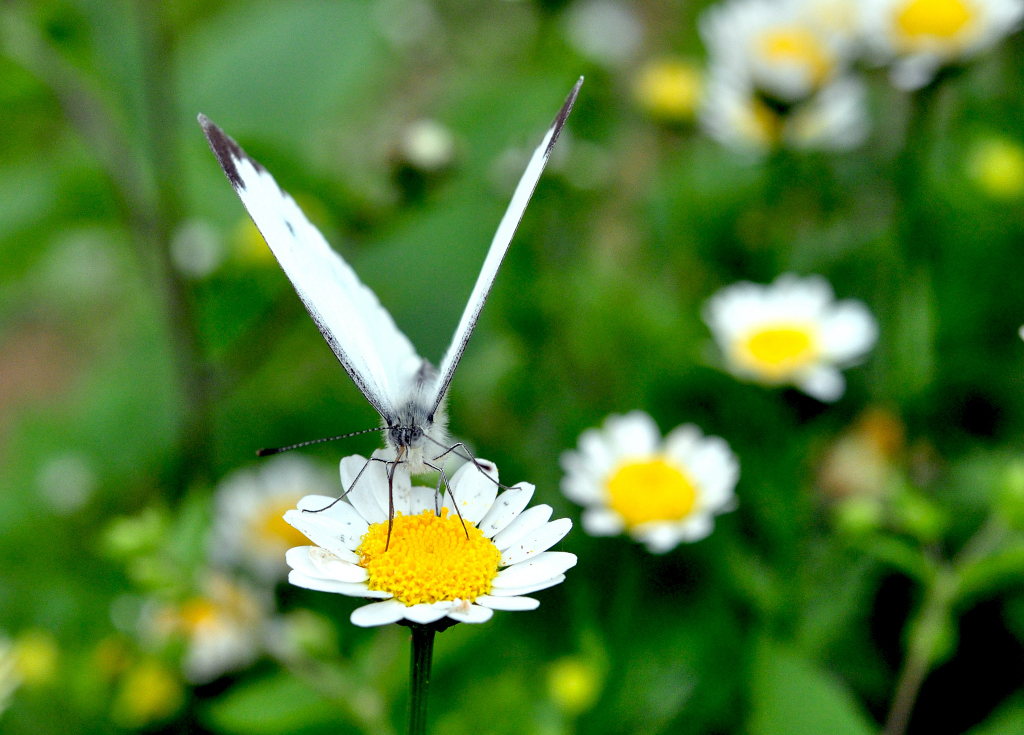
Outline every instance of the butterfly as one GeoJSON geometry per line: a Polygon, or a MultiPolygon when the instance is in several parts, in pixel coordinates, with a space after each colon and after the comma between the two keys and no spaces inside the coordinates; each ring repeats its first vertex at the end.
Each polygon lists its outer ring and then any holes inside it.
{"type": "Polygon", "coordinates": [[[197,117],[211,148],[226,175],[317,326],[349,376],[381,418],[384,439],[390,454],[389,480],[397,464],[403,464],[412,475],[440,469],[433,463],[464,444],[449,445],[445,399],[451,382],[520,221],[584,81],[580,77],[526,167],[498,228],[451,342],[437,370],[419,355],[378,299],[305,216],[292,197],[282,190],[268,171],[203,114],[197,117]]]}

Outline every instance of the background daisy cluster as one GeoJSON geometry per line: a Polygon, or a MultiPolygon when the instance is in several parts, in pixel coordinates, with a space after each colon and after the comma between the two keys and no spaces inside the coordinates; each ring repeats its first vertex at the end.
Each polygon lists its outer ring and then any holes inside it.
{"type": "Polygon", "coordinates": [[[708,82],[702,112],[703,125],[710,136],[734,147],[759,152],[781,145],[799,148],[850,149],[865,144],[872,124],[862,68],[885,67],[892,85],[911,92],[931,85],[939,75],[951,74],[1016,30],[1024,16],[1024,4],[1016,0],[726,0],[707,10],[698,24],[709,55],[708,82]]]}
{"type": "Polygon", "coordinates": [[[507,259],[451,391],[451,428],[511,481],[536,485],[532,501],[575,526],[552,550],[578,559],[533,611],[497,612],[481,625],[458,625],[437,637],[429,727],[435,733],[730,733],[800,735],[880,733],[893,712],[911,711],[907,733],[994,735],[1024,731],[1024,345],[1016,332],[1024,319],[1024,85],[1021,4],[1013,0],[705,1],[537,0],[467,3],[454,0],[11,0],[0,5],[0,729],[5,733],[394,733],[405,723],[408,632],[393,625],[360,629],[348,619],[366,601],[288,586],[285,551],[309,543],[281,518],[305,495],[337,496],[339,458],[376,449],[376,434],[257,463],[254,449],[373,427],[377,420],[313,326],[213,160],[194,118],[202,110],[265,164],[375,292],[427,358],[440,358],[525,160],[580,73],[587,81],[507,259]],[[703,494],[688,518],[654,525],[610,496],[610,469],[655,454],[684,468],[703,494]],[[815,349],[782,371],[754,361],[758,314],[776,315],[792,333],[813,334],[815,349]]]}

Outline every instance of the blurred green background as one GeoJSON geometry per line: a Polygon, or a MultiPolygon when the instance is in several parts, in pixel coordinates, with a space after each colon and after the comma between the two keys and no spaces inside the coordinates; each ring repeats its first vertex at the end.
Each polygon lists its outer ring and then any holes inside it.
{"type": "MultiPolygon", "coordinates": [[[[587,77],[563,140],[532,201],[450,392],[451,430],[500,467],[504,482],[536,482],[538,500],[577,520],[580,510],[559,495],[559,455],[611,412],[647,409],[665,432],[685,421],[726,439],[740,458],[739,504],[708,539],[656,558],[625,538],[589,539],[578,526],[559,547],[580,557],[565,583],[541,594],[538,612],[498,614],[484,626],[460,625],[438,636],[430,710],[433,733],[749,733],[755,735],[880,732],[909,646],[926,673],[909,733],[1024,733],[1024,346],[1016,332],[1023,320],[1024,42],[1016,36],[916,95],[892,89],[883,70],[865,69],[873,129],[867,144],[847,153],[778,150],[761,157],[730,151],[702,134],[685,99],[662,107],[637,92],[637,78],[666,59],[699,73],[705,55],[695,23],[706,3],[417,0],[138,0],[5,1],[0,7],[0,654],[0,732],[388,733],[404,728],[407,630],[359,630],[347,622],[356,600],[277,585],[254,660],[201,683],[180,668],[187,637],[146,635],[147,611],[202,594],[218,482],[255,462],[254,449],[372,427],[377,419],[335,359],[245,215],[194,120],[206,113],[274,174],[388,308],[425,357],[437,362],[450,337],[521,168],[578,75],[587,77]],[[866,365],[847,371],[848,393],[831,407],[795,392],[739,383],[720,369],[699,309],[713,292],[739,279],[767,282],[783,271],[826,275],[839,296],[863,299],[879,319],[882,339],[866,365]],[[616,32],[601,31],[600,14],[612,11],[616,32]]],[[[375,448],[374,434],[305,451],[333,479],[339,457],[375,448]]]]}

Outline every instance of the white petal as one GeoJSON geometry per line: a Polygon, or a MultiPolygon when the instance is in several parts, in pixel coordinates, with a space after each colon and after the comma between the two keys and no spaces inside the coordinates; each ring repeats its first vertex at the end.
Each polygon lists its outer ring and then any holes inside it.
{"type": "Polygon", "coordinates": [[[739,465],[738,460],[725,441],[718,437],[707,437],[691,458],[687,470],[698,487],[699,501],[698,508],[718,512],[733,500],[733,490],[739,478],[739,465]]]}
{"type": "Polygon", "coordinates": [[[681,535],[678,525],[666,522],[656,522],[643,525],[633,530],[631,534],[635,539],[644,543],[650,553],[663,554],[677,547],[681,540],[681,535]]]}
{"type": "Polygon", "coordinates": [[[597,479],[590,472],[576,471],[571,471],[561,479],[560,488],[565,497],[580,505],[586,506],[602,502],[606,496],[604,477],[597,479]]]}
{"type": "Polygon", "coordinates": [[[492,583],[492,588],[506,588],[527,586],[563,573],[568,569],[576,565],[577,559],[575,555],[567,552],[544,552],[525,561],[502,570],[498,573],[492,583]]]}
{"type": "Polygon", "coordinates": [[[623,416],[612,415],[604,422],[605,432],[609,438],[609,443],[616,458],[646,456],[652,454],[656,451],[661,440],[661,435],[657,425],[649,415],[643,411],[635,410],[623,416]]]}
{"type": "Polygon", "coordinates": [[[360,545],[362,536],[354,536],[351,531],[330,519],[317,517],[316,515],[297,510],[288,510],[284,516],[284,520],[302,533],[317,545],[336,553],[339,557],[344,558],[360,545]]]}
{"type": "Polygon", "coordinates": [[[391,593],[380,591],[370,591],[365,583],[354,584],[332,580],[327,580],[310,577],[294,570],[289,573],[288,582],[296,586],[319,591],[337,593],[352,597],[374,598],[385,599],[392,597],[391,593]]]}
{"type": "Polygon", "coordinates": [[[384,602],[374,603],[358,608],[352,612],[350,619],[353,624],[362,627],[369,627],[393,623],[403,619],[408,608],[396,600],[388,600],[384,602]]]}
{"type": "Polygon", "coordinates": [[[824,320],[821,329],[822,353],[831,361],[843,364],[851,364],[863,357],[873,346],[877,340],[878,330],[876,323],[871,313],[862,302],[847,300],[834,305],[831,313],[824,320]]]}
{"type": "Polygon", "coordinates": [[[355,583],[365,582],[368,577],[366,569],[357,565],[344,561],[329,551],[318,547],[311,547],[307,556],[320,573],[316,576],[321,576],[344,582],[355,583]]]}
{"type": "Polygon", "coordinates": [[[532,584],[519,587],[501,588],[492,588],[490,595],[497,597],[510,597],[528,594],[546,589],[557,585],[565,580],[565,574],[559,574],[552,577],[532,584]]]}
{"type": "Polygon", "coordinates": [[[517,517],[528,504],[534,493],[535,487],[529,483],[519,483],[498,496],[487,513],[480,521],[479,527],[484,537],[491,538],[501,531],[517,517]]]}
{"type": "Polygon", "coordinates": [[[621,516],[614,511],[604,508],[592,508],[584,511],[581,521],[585,530],[589,535],[598,537],[619,535],[625,528],[625,524],[621,516]]]}
{"type": "Polygon", "coordinates": [[[311,546],[304,546],[289,548],[285,555],[286,562],[290,568],[307,577],[322,579],[333,579],[333,577],[322,572],[314,563],[310,557],[309,552],[313,549],[318,549],[321,547],[311,546]]]}
{"type": "Polygon", "coordinates": [[[405,608],[404,616],[406,620],[422,624],[428,624],[439,620],[447,615],[451,607],[451,603],[442,603],[428,604],[424,603],[405,608]]]}
{"type": "Polygon", "coordinates": [[[648,523],[633,529],[632,536],[639,541],[643,542],[652,553],[661,554],[673,549],[681,542],[693,543],[707,537],[714,529],[714,518],[710,513],[702,512],[691,515],[682,521],[676,522],[667,522],[663,521],[648,523]]]}
{"type": "Polygon", "coordinates": [[[709,513],[697,513],[679,523],[679,532],[681,540],[687,542],[695,542],[703,539],[710,535],[714,528],[714,517],[709,513]]]}
{"type": "Polygon", "coordinates": [[[304,517],[311,520],[327,519],[341,527],[346,535],[352,537],[362,538],[368,530],[368,524],[360,514],[346,501],[329,498],[327,504],[323,504],[324,496],[307,496],[297,503],[297,509],[303,513],[304,517]]]}
{"type": "Polygon", "coordinates": [[[798,381],[798,387],[812,397],[826,403],[832,403],[838,400],[844,393],[846,384],[844,376],[835,368],[825,365],[818,365],[810,370],[798,381]]]}
{"type": "Polygon", "coordinates": [[[503,550],[513,544],[519,539],[545,524],[551,516],[553,509],[547,505],[537,505],[523,512],[504,529],[493,538],[493,542],[499,550],[503,550]]]}
{"type": "Polygon", "coordinates": [[[444,507],[448,507],[451,514],[455,514],[454,503],[458,504],[459,513],[466,522],[478,523],[490,509],[496,497],[498,488],[498,473],[496,467],[485,459],[477,462],[489,471],[485,474],[472,462],[468,462],[461,467],[451,479],[450,492],[445,492],[444,507]]]}
{"type": "Polygon", "coordinates": [[[520,611],[533,610],[539,607],[539,601],[535,599],[527,597],[495,597],[487,595],[483,595],[478,597],[475,602],[479,605],[495,610],[514,611],[520,611]]]}
{"type": "Polygon", "coordinates": [[[538,529],[522,537],[503,551],[500,564],[504,566],[510,566],[525,560],[547,550],[562,539],[572,529],[572,521],[566,517],[546,524],[538,529]]]}
{"type": "Polygon", "coordinates": [[[457,607],[447,613],[447,617],[466,623],[480,623],[487,622],[493,615],[493,610],[477,605],[471,605],[466,609],[457,607]]]}
{"type": "Polygon", "coordinates": [[[578,465],[582,467],[591,468],[594,473],[600,475],[607,473],[615,463],[615,457],[603,431],[591,428],[584,431],[578,439],[578,453],[569,452],[563,456],[563,464],[568,472],[570,468],[564,463],[575,464],[578,456],[578,465]]]}
{"type": "Polygon", "coordinates": [[[434,511],[437,509],[435,503],[437,492],[436,488],[425,487],[421,486],[416,486],[411,488],[409,502],[409,515],[418,515],[427,510],[434,511]]]}
{"type": "Polygon", "coordinates": [[[917,53],[895,60],[890,70],[890,79],[894,86],[906,91],[914,91],[924,87],[933,79],[941,64],[941,60],[932,53],[917,53]]]}
{"type": "Polygon", "coordinates": [[[381,506],[378,501],[378,487],[383,485],[385,496],[387,491],[387,479],[385,467],[382,463],[368,460],[359,455],[352,455],[342,459],[340,463],[340,473],[343,490],[346,498],[360,515],[370,524],[379,523],[388,520],[387,508],[381,506]]]}
{"type": "Polygon", "coordinates": [[[692,424],[686,424],[673,429],[665,438],[663,449],[664,454],[683,467],[688,467],[691,460],[702,444],[703,434],[699,428],[692,424]]]}

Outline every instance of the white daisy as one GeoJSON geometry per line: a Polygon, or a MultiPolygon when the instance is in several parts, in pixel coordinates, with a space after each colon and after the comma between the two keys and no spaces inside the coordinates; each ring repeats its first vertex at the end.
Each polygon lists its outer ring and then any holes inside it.
{"type": "Polygon", "coordinates": [[[408,475],[396,471],[393,484],[394,518],[389,538],[389,485],[383,464],[355,455],[341,460],[342,487],[351,488],[356,475],[367,466],[358,482],[341,502],[325,496],[307,496],[283,517],[317,545],[292,548],[287,552],[291,584],[311,589],[380,600],[354,610],[350,620],[357,626],[376,626],[405,620],[424,625],[447,617],[458,622],[479,623],[489,620],[495,610],[533,610],[540,602],[524,595],[553,586],[564,580],[564,572],[577,563],[574,554],[546,551],[563,538],[572,526],[569,518],[548,522],[553,508],[544,504],[525,510],[535,486],[522,482],[498,495],[496,467],[484,460],[477,460],[487,471],[488,477],[470,462],[462,466],[451,479],[450,489],[439,509],[434,488],[412,486],[408,475]],[[453,497],[462,519],[454,512],[453,497]]]}
{"type": "Polygon", "coordinates": [[[227,476],[217,487],[215,518],[211,546],[211,558],[219,564],[247,568],[264,581],[274,582],[285,578],[287,571],[284,555],[288,549],[304,541],[303,536],[282,519],[283,514],[307,494],[328,494],[333,491],[332,473],[318,463],[299,455],[278,456],[252,469],[239,470],[227,476]]]}
{"type": "Polygon", "coordinates": [[[804,101],[789,105],[774,104],[759,93],[749,80],[723,67],[711,70],[701,115],[702,126],[709,136],[734,149],[760,154],[781,145],[801,149],[844,150],[855,148],[865,141],[869,130],[869,119],[866,104],[866,89],[858,77],[843,77],[834,81],[804,101]]]}
{"type": "Polygon", "coordinates": [[[625,531],[654,553],[665,553],[681,543],[701,540],[713,531],[715,515],[733,510],[735,506],[734,488],[739,476],[739,462],[724,440],[713,436],[707,437],[694,425],[684,425],[675,429],[662,441],[658,427],[649,415],[641,411],[634,411],[624,416],[612,415],[607,418],[602,429],[589,429],[580,436],[577,450],[563,453],[561,463],[566,473],[561,486],[565,496],[586,508],[582,518],[584,529],[593,536],[616,535],[625,531]]]}
{"type": "Polygon", "coordinates": [[[821,276],[800,277],[785,273],[769,285],[740,282],[722,289],[706,303],[704,318],[723,354],[729,370],[739,377],[771,385],[791,384],[821,401],[832,402],[839,399],[845,390],[845,380],[840,369],[862,361],[877,339],[877,328],[874,318],[863,303],[853,300],[835,301],[831,285],[821,276]]]}
{"type": "Polygon", "coordinates": [[[263,650],[267,619],[272,603],[266,592],[252,589],[242,582],[214,572],[205,578],[202,593],[176,605],[161,605],[145,611],[142,623],[144,632],[161,642],[179,636],[185,640],[185,654],[181,664],[185,677],[194,684],[207,683],[226,673],[245,668],[255,662],[263,650]]]}
{"type": "Polygon", "coordinates": [[[710,7],[700,18],[699,29],[710,56],[712,67],[724,67],[740,77],[747,77],[758,91],[770,98],[789,104],[803,100],[841,75],[849,62],[853,51],[852,37],[840,23],[823,23],[821,13],[815,11],[817,3],[810,0],[733,0],[710,7]]]}
{"type": "Polygon", "coordinates": [[[861,20],[865,42],[882,62],[893,61],[890,77],[896,86],[910,91],[927,85],[941,66],[970,58],[990,48],[1018,28],[1024,15],[1024,0],[861,0],[861,20]]]}

